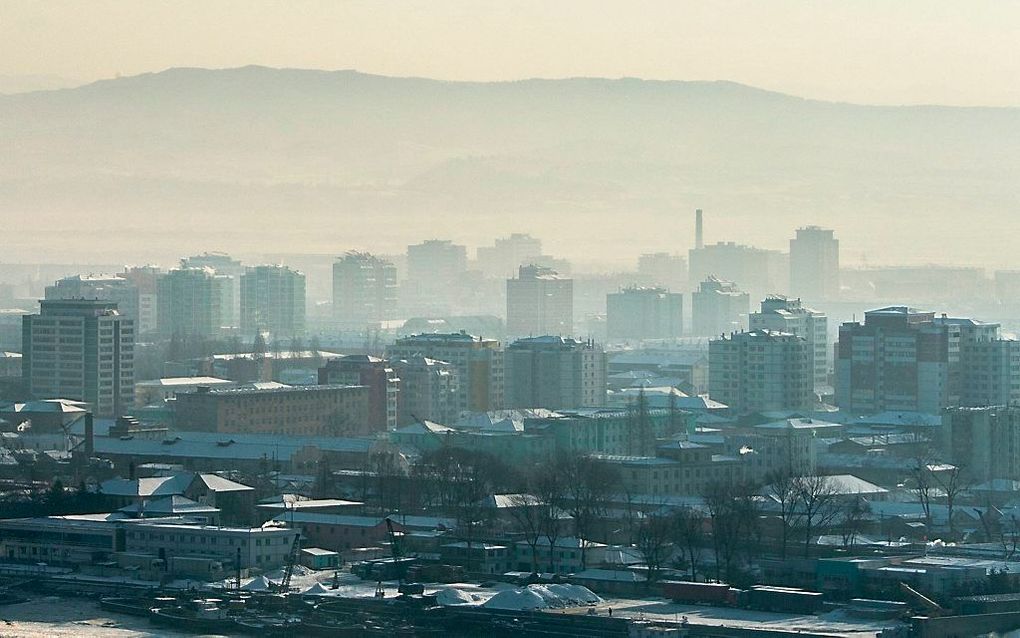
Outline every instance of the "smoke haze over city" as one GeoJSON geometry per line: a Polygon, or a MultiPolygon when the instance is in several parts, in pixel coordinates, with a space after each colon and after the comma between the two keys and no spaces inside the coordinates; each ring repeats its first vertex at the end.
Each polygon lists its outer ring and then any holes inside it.
{"type": "Polygon", "coordinates": [[[770,0],[270,1],[0,1],[0,634],[18,636],[256,635],[643,638],[938,638],[1013,635],[1020,631],[1020,148],[1020,4],[1007,2],[770,0]]]}

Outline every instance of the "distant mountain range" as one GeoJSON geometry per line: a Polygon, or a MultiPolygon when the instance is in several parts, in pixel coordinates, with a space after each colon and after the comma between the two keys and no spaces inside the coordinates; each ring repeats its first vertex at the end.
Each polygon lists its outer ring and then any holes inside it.
{"type": "Polygon", "coordinates": [[[692,208],[706,208],[707,238],[782,247],[796,226],[815,223],[835,228],[851,261],[866,253],[871,262],[945,261],[997,265],[1010,263],[1020,231],[1020,108],[882,107],[811,101],[727,82],[666,82],[631,79],[574,79],[476,83],[376,76],[359,73],[246,67],[222,70],[184,68],[102,81],[76,88],[0,96],[0,222],[23,238],[0,259],[27,259],[39,251],[84,258],[100,244],[111,256],[135,258],[141,250],[162,258],[194,249],[220,249],[238,252],[330,252],[363,247],[389,250],[426,237],[449,237],[468,243],[488,243],[494,235],[521,229],[543,237],[549,250],[571,258],[619,261],[650,250],[685,251],[691,243],[692,208]]]}

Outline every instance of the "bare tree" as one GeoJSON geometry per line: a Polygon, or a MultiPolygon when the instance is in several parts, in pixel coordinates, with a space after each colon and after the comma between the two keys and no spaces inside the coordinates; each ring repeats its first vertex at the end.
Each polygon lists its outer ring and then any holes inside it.
{"type": "Polygon", "coordinates": [[[689,507],[682,507],[675,513],[675,527],[678,543],[686,554],[686,559],[689,565],[692,581],[697,580],[697,569],[700,559],[701,549],[705,539],[704,529],[705,517],[702,513],[689,507]]]}
{"type": "Polygon", "coordinates": [[[790,536],[799,525],[802,517],[802,511],[799,506],[800,498],[800,477],[785,469],[781,469],[770,474],[766,479],[766,495],[772,498],[779,506],[781,559],[786,559],[790,536]]]}
{"type": "Polygon", "coordinates": [[[646,516],[638,527],[636,537],[636,546],[642,557],[648,569],[648,580],[652,582],[656,581],[662,567],[673,553],[673,542],[674,533],[673,520],[661,513],[653,513],[646,516]]]}
{"type": "Polygon", "coordinates": [[[911,477],[914,483],[913,488],[917,495],[925,517],[926,530],[930,530],[932,524],[931,505],[932,497],[937,493],[930,471],[932,456],[931,450],[925,447],[921,449],[914,459],[911,468],[911,477]]]}
{"type": "Polygon", "coordinates": [[[744,552],[748,554],[754,538],[758,535],[760,508],[757,503],[757,486],[748,482],[726,481],[714,481],[707,486],[704,497],[712,525],[712,540],[716,566],[716,577],[720,579],[725,575],[727,580],[732,580],[736,574],[736,569],[740,553],[744,552]]]}
{"type": "MultiPolygon", "coordinates": [[[[541,502],[537,497],[530,493],[509,495],[509,514],[530,549],[531,559],[531,572],[538,572],[538,564],[537,547],[543,534],[543,519],[545,515],[544,510],[548,508],[548,504],[541,502]]],[[[535,480],[531,478],[528,482],[530,492],[530,486],[535,485],[535,480]]]]}
{"type": "Polygon", "coordinates": [[[869,504],[861,496],[857,495],[852,500],[849,506],[845,505],[841,508],[838,523],[843,548],[851,548],[855,545],[858,536],[863,529],[871,510],[869,504]]]}
{"type": "Polygon", "coordinates": [[[956,539],[954,515],[954,508],[960,494],[970,488],[971,483],[967,475],[959,465],[940,465],[938,466],[929,466],[929,473],[933,482],[941,492],[946,504],[950,539],[956,539]]]}
{"type": "Polygon", "coordinates": [[[811,541],[815,530],[828,526],[839,512],[838,501],[840,494],[839,486],[829,476],[806,476],[797,479],[797,488],[799,495],[799,507],[802,513],[800,520],[805,537],[804,556],[809,557],[811,541]]]}
{"type": "Polygon", "coordinates": [[[610,499],[620,482],[618,472],[612,468],[587,456],[577,456],[561,461],[568,510],[574,520],[574,530],[580,542],[582,570],[587,566],[587,545],[598,526],[605,518],[610,499]]]}

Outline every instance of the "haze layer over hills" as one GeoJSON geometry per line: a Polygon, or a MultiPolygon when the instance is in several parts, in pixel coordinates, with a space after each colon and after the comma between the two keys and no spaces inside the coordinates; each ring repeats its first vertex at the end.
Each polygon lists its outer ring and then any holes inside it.
{"type": "Polygon", "coordinates": [[[1020,228],[1020,109],[863,106],[812,101],[728,83],[590,79],[535,80],[501,83],[463,83],[333,72],[248,67],[224,70],[181,69],[99,82],[79,88],[0,96],[0,222],[17,230],[15,241],[6,242],[4,260],[83,259],[102,245],[105,261],[168,260],[192,250],[221,249],[233,252],[338,252],[351,247],[393,252],[426,237],[444,237],[470,244],[490,243],[493,236],[523,230],[544,238],[548,251],[572,259],[623,262],[650,250],[684,251],[692,243],[693,208],[706,209],[708,241],[731,240],[782,249],[796,226],[814,223],[836,228],[849,263],[935,262],[1009,267],[1020,228]]]}

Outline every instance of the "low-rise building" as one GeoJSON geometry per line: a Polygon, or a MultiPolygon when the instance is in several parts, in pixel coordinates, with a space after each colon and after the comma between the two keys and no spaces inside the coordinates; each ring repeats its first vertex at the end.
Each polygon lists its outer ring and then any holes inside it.
{"type": "Polygon", "coordinates": [[[222,390],[203,388],[196,392],[176,395],[175,424],[179,429],[231,433],[269,433],[290,435],[335,436],[357,436],[379,431],[369,423],[369,387],[360,385],[319,385],[261,389],[248,389],[238,388],[222,390]]]}
{"type": "Polygon", "coordinates": [[[103,481],[99,486],[98,494],[106,505],[112,509],[134,506],[142,513],[147,504],[175,496],[183,496],[195,502],[214,507],[220,510],[223,521],[229,524],[250,524],[254,518],[254,488],[224,478],[214,474],[185,472],[170,476],[132,479],[116,478],[103,481]]]}
{"type": "Polygon", "coordinates": [[[141,554],[164,560],[168,566],[174,565],[174,559],[199,558],[218,560],[232,567],[240,556],[240,568],[276,569],[286,562],[298,532],[283,526],[243,527],[224,527],[198,524],[187,518],[136,519],[120,513],[104,513],[0,520],[0,554],[9,561],[37,563],[43,562],[53,565],[76,565],[105,563],[119,554],[141,554]]]}
{"type": "MultiPolygon", "coordinates": [[[[112,462],[115,470],[124,474],[144,463],[178,465],[189,471],[206,472],[234,470],[252,473],[264,471],[267,463],[271,463],[273,469],[286,473],[313,473],[322,460],[337,468],[356,468],[364,466],[375,442],[368,438],[293,436],[281,437],[276,435],[232,433],[226,436],[215,432],[175,432],[173,436],[151,438],[135,435],[93,437],[92,455],[112,462]]],[[[82,439],[72,451],[76,454],[84,454],[86,445],[82,439]]]]}
{"type": "MultiPolygon", "coordinates": [[[[389,531],[385,517],[319,513],[296,510],[292,510],[278,515],[272,520],[299,529],[309,544],[326,549],[342,551],[354,548],[371,547],[389,540],[389,531]]],[[[398,523],[391,521],[394,532],[405,532],[406,528],[398,523]]]]}
{"type": "Polygon", "coordinates": [[[216,388],[225,388],[236,387],[236,383],[226,379],[204,376],[194,376],[192,377],[170,377],[138,382],[135,385],[135,405],[139,407],[164,403],[175,398],[178,393],[195,392],[201,387],[216,388]]]}
{"type": "MultiPolygon", "coordinates": [[[[556,538],[551,544],[549,537],[543,536],[538,538],[534,548],[534,557],[540,571],[549,571],[560,574],[567,574],[579,572],[592,565],[601,565],[605,560],[607,545],[590,540],[573,537],[556,538]]],[[[519,541],[514,546],[517,571],[531,572],[532,568],[533,548],[527,541],[519,541]]]]}

